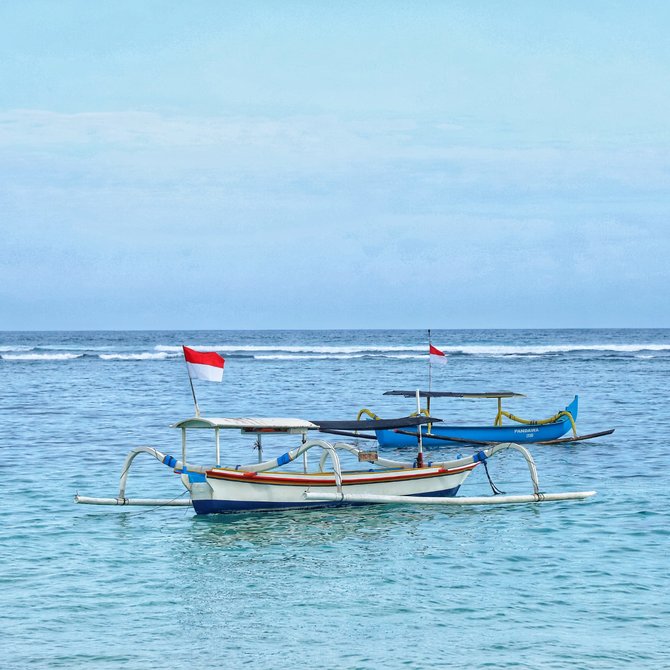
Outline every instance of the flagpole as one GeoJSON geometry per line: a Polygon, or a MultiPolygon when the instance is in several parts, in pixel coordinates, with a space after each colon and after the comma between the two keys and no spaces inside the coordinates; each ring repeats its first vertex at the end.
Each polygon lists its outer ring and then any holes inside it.
{"type": "Polygon", "coordinates": [[[192,381],[190,370],[188,366],[188,363],[186,359],[186,349],[184,345],[182,345],[184,356],[184,361],[187,368],[187,372],[194,402],[195,408],[196,417],[200,417],[200,413],[194,388],[192,381]]]}
{"type": "Polygon", "coordinates": [[[223,371],[225,363],[225,359],[216,352],[203,352],[192,349],[182,345],[188,375],[195,408],[195,414],[198,419],[200,416],[200,412],[192,379],[203,379],[209,381],[221,382],[223,377],[223,371]]]}
{"type": "MultiPolygon", "coordinates": [[[[432,389],[432,358],[430,353],[432,344],[431,333],[431,329],[428,329],[429,349],[429,386],[428,388],[429,394],[432,389]]],[[[430,394],[427,398],[427,407],[428,415],[430,415],[430,394]]]]}
{"type": "Polygon", "coordinates": [[[195,408],[196,417],[200,417],[200,412],[195,393],[194,388],[191,378],[189,374],[189,380],[192,393],[194,402],[195,408]]]}
{"type": "Polygon", "coordinates": [[[429,385],[428,390],[431,391],[432,389],[432,363],[430,353],[430,348],[432,345],[431,335],[431,331],[432,330],[428,329],[429,349],[429,385]]]}

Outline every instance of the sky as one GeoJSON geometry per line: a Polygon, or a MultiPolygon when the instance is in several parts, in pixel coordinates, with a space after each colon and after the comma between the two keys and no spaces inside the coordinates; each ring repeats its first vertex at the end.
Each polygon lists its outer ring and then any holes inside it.
{"type": "Polygon", "coordinates": [[[670,4],[665,2],[581,1],[293,2],[21,0],[0,5],[0,330],[318,328],[487,328],[670,327],[670,4]]]}

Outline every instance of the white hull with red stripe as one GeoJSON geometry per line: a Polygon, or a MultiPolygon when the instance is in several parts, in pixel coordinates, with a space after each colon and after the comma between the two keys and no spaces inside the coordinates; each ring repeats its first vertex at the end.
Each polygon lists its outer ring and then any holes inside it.
{"type": "Polygon", "coordinates": [[[255,511],[290,508],[341,505],[341,500],[311,501],[306,498],[307,492],[315,492],[340,495],[345,492],[367,495],[422,496],[454,496],[477,462],[455,468],[430,467],[407,469],[342,472],[340,490],[334,473],[266,472],[245,472],[224,468],[214,468],[206,472],[205,481],[191,482],[191,497],[195,511],[202,514],[238,511],[255,511]]]}

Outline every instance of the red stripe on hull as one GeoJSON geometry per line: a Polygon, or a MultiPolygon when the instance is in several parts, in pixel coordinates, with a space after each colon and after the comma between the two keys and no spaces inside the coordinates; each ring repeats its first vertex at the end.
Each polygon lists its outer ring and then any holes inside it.
{"type": "MultiPolygon", "coordinates": [[[[335,485],[335,477],[329,474],[322,477],[297,476],[287,477],[282,475],[274,476],[251,472],[241,472],[237,471],[223,472],[219,470],[209,470],[205,474],[212,479],[238,481],[250,481],[260,484],[287,485],[327,486],[331,487],[335,485]]],[[[479,463],[474,463],[461,468],[449,469],[440,469],[434,472],[422,474],[416,470],[411,473],[393,476],[359,477],[348,477],[344,473],[342,479],[343,485],[350,486],[359,484],[382,483],[421,480],[469,471],[476,467],[479,463]]]]}

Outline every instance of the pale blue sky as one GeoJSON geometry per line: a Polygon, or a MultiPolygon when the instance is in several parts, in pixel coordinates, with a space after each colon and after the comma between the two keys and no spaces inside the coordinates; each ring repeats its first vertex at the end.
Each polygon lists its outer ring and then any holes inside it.
{"type": "Polygon", "coordinates": [[[0,3],[0,329],[195,328],[514,327],[670,326],[670,39],[670,4],[663,2],[214,2],[30,2],[0,3]]]}

